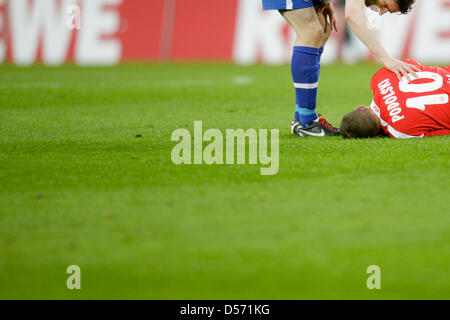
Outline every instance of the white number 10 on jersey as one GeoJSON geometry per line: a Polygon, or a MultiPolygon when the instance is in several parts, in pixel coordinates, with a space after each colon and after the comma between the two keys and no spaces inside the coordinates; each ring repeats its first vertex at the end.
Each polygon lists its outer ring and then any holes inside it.
{"type": "MultiPolygon", "coordinates": [[[[409,80],[404,76],[400,82],[399,85],[400,90],[403,92],[425,93],[434,91],[440,89],[443,85],[444,79],[440,74],[431,72],[418,72],[419,79],[429,79],[434,81],[426,83],[418,84],[411,84],[409,80]]],[[[448,94],[437,94],[433,95],[430,95],[407,99],[406,103],[406,107],[411,108],[415,108],[424,111],[427,104],[428,105],[436,105],[445,104],[449,102],[448,94]]]]}

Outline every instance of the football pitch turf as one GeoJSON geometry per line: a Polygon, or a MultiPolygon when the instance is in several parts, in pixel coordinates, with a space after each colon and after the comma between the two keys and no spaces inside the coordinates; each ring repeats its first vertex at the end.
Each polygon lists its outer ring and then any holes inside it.
{"type": "MultiPolygon", "coordinates": [[[[290,122],[293,115],[293,92],[289,66],[236,66],[228,64],[177,64],[165,65],[138,64],[113,67],[0,67],[0,299],[65,299],[450,299],[449,137],[408,140],[375,139],[351,141],[339,137],[301,138],[290,135],[290,122]],[[203,129],[280,128],[279,173],[271,176],[260,176],[260,165],[175,165],[171,160],[171,152],[176,143],[171,141],[171,133],[178,128],[185,128],[192,132],[194,120],[203,120],[203,129]],[[81,290],[68,290],[66,269],[70,264],[81,267],[81,290]],[[369,265],[378,265],[381,270],[381,290],[369,290],[366,285],[369,265]]],[[[337,126],[343,114],[371,102],[370,79],[379,66],[374,64],[322,66],[317,110],[337,126]]]]}

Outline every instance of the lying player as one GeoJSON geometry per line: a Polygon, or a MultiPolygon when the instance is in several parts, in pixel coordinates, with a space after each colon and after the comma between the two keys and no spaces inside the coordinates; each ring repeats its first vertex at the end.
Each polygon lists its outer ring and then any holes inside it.
{"type": "Polygon", "coordinates": [[[421,71],[417,72],[418,78],[409,81],[404,77],[400,82],[396,74],[382,67],[372,78],[371,87],[373,94],[373,100],[370,107],[360,107],[356,110],[344,116],[340,124],[341,134],[344,138],[360,138],[380,136],[384,135],[393,138],[404,138],[425,137],[450,134],[450,105],[449,101],[450,89],[450,66],[442,67],[423,66],[410,59],[408,63],[416,65],[421,71]]]}
{"type": "MultiPolygon", "coordinates": [[[[264,10],[278,10],[283,17],[295,31],[297,35],[294,46],[291,62],[291,70],[295,91],[295,109],[294,118],[291,124],[291,132],[299,136],[332,136],[339,135],[339,129],[333,126],[316,113],[317,96],[321,66],[320,61],[323,50],[333,28],[337,32],[337,27],[332,0],[262,0],[264,10]]],[[[377,7],[380,16],[388,12],[406,14],[411,10],[415,0],[345,0],[345,18],[354,33],[386,67],[400,77],[410,74],[414,75],[415,67],[397,59],[391,56],[377,40],[375,32],[369,27],[365,13],[366,7],[377,7]]]]}

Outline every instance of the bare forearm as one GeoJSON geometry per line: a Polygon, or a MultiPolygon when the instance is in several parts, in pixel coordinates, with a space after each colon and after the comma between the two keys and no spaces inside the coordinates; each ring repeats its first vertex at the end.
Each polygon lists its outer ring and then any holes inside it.
{"type": "Polygon", "coordinates": [[[418,67],[391,57],[389,54],[378,41],[374,32],[370,30],[367,24],[367,19],[365,15],[365,0],[346,0],[345,13],[345,19],[352,30],[356,35],[371,51],[384,65],[388,69],[396,74],[400,80],[404,75],[409,80],[411,79],[410,75],[417,77],[416,72],[420,71],[418,67]]]}
{"type": "Polygon", "coordinates": [[[370,30],[367,25],[367,19],[364,12],[365,7],[363,0],[347,0],[345,11],[345,18],[348,24],[357,37],[361,40],[378,59],[382,61],[390,57],[390,56],[384,48],[379,42],[376,37],[374,31],[370,30]]]}

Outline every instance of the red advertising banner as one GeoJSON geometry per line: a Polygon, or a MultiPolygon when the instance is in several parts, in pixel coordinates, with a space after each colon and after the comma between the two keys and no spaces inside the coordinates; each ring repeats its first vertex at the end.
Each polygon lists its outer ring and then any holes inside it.
{"type": "Polygon", "coordinates": [[[122,59],[129,60],[137,60],[156,59],[160,58],[161,46],[160,36],[162,35],[163,18],[165,8],[164,4],[165,0],[134,0],[130,1],[123,1],[118,7],[118,12],[121,18],[121,27],[117,33],[122,45],[122,59]]]}
{"type": "MultiPolygon", "coordinates": [[[[0,0],[0,63],[4,61],[25,65],[41,62],[51,65],[57,65],[69,61],[79,64],[115,64],[122,61],[145,60],[155,61],[186,60],[231,60],[237,63],[248,64],[259,62],[273,64],[288,63],[296,36],[277,11],[262,11],[261,0],[0,0]]],[[[407,16],[385,15],[377,32],[380,40],[390,53],[400,58],[413,58],[425,62],[448,63],[450,58],[450,0],[416,0],[416,8],[407,16]]],[[[323,58],[324,63],[342,59],[352,62],[369,56],[367,49],[349,32],[346,38],[343,29],[340,34],[334,34],[328,43],[323,58]]],[[[335,2],[337,17],[343,22],[343,8],[335,2]]]]}
{"type": "Polygon", "coordinates": [[[176,59],[226,59],[230,60],[232,57],[232,50],[234,38],[237,4],[237,0],[216,1],[206,0],[196,0],[193,8],[193,1],[189,0],[178,0],[176,3],[176,9],[173,32],[173,43],[170,57],[176,59]]]}

